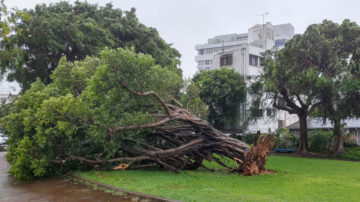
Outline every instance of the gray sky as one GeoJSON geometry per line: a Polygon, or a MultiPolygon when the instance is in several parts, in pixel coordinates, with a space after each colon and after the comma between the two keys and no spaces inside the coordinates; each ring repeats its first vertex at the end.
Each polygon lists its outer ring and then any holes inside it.
{"type": "MultiPolygon", "coordinates": [[[[182,55],[181,61],[182,61],[181,67],[185,76],[192,76],[196,71],[196,64],[194,60],[196,53],[194,49],[195,44],[205,43],[207,39],[216,35],[235,33],[244,33],[252,26],[257,23],[262,23],[262,17],[258,14],[270,12],[265,21],[269,21],[273,24],[292,23],[295,28],[295,33],[303,33],[307,26],[314,23],[319,23],[324,19],[329,19],[336,22],[341,23],[343,19],[347,18],[360,24],[360,16],[359,11],[360,5],[360,1],[356,0],[304,0],[300,1],[282,0],[193,0],[94,0],[88,0],[88,2],[103,5],[112,1],[114,7],[124,10],[128,10],[132,7],[137,8],[137,15],[141,22],[148,26],[155,27],[163,38],[169,43],[173,43],[175,48],[179,50],[182,55]]],[[[59,2],[55,0],[5,0],[5,4],[9,7],[28,8],[32,8],[39,3],[48,3],[59,2]]]]}

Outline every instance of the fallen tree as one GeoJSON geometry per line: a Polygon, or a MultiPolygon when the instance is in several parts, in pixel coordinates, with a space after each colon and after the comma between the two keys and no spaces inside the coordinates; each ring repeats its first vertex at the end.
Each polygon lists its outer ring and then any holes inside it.
{"type": "Polygon", "coordinates": [[[247,175],[263,173],[266,159],[273,145],[273,136],[265,136],[259,140],[255,146],[250,149],[246,143],[228,136],[212,127],[206,122],[182,107],[174,98],[181,80],[177,73],[172,70],[156,66],[150,56],[135,53],[128,50],[104,50],[100,58],[88,58],[83,61],[73,63],[62,60],[52,76],[54,83],[45,86],[39,81],[35,82],[30,89],[15,102],[11,113],[1,120],[9,139],[9,148],[8,159],[11,165],[10,172],[19,179],[51,175],[81,168],[100,169],[127,169],[149,167],[160,167],[177,172],[188,169],[206,168],[203,163],[204,160],[215,162],[231,172],[238,172],[247,175]],[[236,166],[227,164],[224,159],[235,160],[236,166]]]}
{"type": "Polygon", "coordinates": [[[239,140],[229,137],[212,127],[205,121],[199,118],[187,110],[182,108],[175,99],[174,102],[178,105],[168,104],[156,93],[152,91],[142,92],[135,91],[122,81],[117,81],[123,88],[137,96],[154,96],[166,111],[166,115],[156,122],[138,125],[125,126],[121,126],[114,128],[107,128],[110,135],[121,131],[150,128],[154,131],[148,135],[156,136],[162,140],[171,143],[172,146],[141,144],[141,149],[136,150],[123,148],[134,157],[117,158],[108,160],[90,160],[82,157],[70,156],[70,158],[91,164],[98,165],[104,163],[124,162],[113,169],[122,169],[131,168],[133,164],[137,164],[133,167],[142,167],[158,165],[171,170],[175,172],[179,172],[179,170],[188,169],[194,170],[201,166],[203,160],[214,161],[232,171],[243,173],[245,175],[254,175],[265,171],[265,162],[274,145],[274,140],[272,136],[266,136],[256,141],[256,145],[249,150],[249,145],[239,140]],[[230,167],[214,156],[214,154],[232,159],[240,163],[241,166],[234,168],[230,167]]]}

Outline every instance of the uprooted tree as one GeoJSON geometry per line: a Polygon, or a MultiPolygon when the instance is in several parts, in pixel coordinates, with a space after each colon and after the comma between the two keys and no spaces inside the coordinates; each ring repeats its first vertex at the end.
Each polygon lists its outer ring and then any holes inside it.
{"type": "Polygon", "coordinates": [[[80,168],[113,169],[127,169],[143,167],[159,167],[178,172],[184,169],[196,169],[202,166],[204,160],[213,161],[221,165],[230,171],[240,172],[246,175],[257,174],[265,170],[264,166],[267,156],[273,145],[272,136],[266,136],[260,139],[258,144],[249,150],[249,146],[241,141],[228,137],[212,127],[206,122],[181,107],[173,97],[183,81],[173,68],[161,67],[155,64],[151,56],[142,54],[137,54],[130,50],[103,50],[99,58],[89,57],[82,61],[69,62],[62,58],[57,68],[52,75],[53,84],[44,85],[38,80],[14,103],[9,114],[1,120],[1,124],[9,138],[9,150],[7,158],[11,165],[10,171],[16,178],[25,179],[34,177],[53,175],[80,168]],[[236,162],[236,167],[226,164],[221,157],[226,157],[236,162]]]}

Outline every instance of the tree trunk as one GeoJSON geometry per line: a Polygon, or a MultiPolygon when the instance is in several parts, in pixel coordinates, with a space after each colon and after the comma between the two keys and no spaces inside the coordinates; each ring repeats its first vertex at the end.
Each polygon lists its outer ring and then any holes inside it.
{"type": "Polygon", "coordinates": [[[307,116],[305,115],[299,115],[300,131],[300,152],[306,154],[308,153],[308,143],[307,126],[307,116]]]}
{"type": "Polygon", "coordinates": [[[334,138],[333,145],[333,149],[332,151],[334,155],[339,154],[341,154],[345,152],[344,145],[343,137],[342,136],[341,125],[341,121],[339,120],[334,120],[333,137],[334,138]]]}

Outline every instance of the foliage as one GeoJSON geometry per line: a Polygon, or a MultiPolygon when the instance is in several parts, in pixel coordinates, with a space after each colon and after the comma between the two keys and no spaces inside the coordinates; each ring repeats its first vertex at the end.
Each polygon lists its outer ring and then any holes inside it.
{"type": "Polygon", "coordinates": [[[360,147],[358,146],[354,146],[346,148],[346,153],[342,154],[343,155],[338,155],[337,157],[345,159],[358,160],[360,160],[360,147]]]}
{"type": "Polygon", "coordinates": [[[201,99],[199,95],[200,95],[200,89],[198,85],[191,80],[187,80],[186,82],[185,80],[185,87],[184,91],[185,91],[181,96],[181,102],[184,108],[190,111],[195,114],[199,117],[205,120],[207,119],[208,114],[208,110],[206,105],[201,99]]]}
{"type": "Polygon", "coordinates": [[[14,10],[6,15],[10,18],[2,18],[1,25],[7,25],[14,31],[2,33],[6,35],[1,42],[1,48],[0,55],[2,59],[0,64],[2,76],[7,71],[9,81],[17,80],[20,84],[24,91],[29,88],[31,84],[38,76],[45,85],[51,82],[50,74],[56,68],[61,57],[66,56],[68,61],[82,60],[87,56],[96,55],[104,48],[134,47],[137,53],[144,53],[152,55],[158,65],[165,66],[170,66],[175,69],[181,76],[181,70],[175,67],[180,63],[179,59],[180,55],[178,51],[165,42],[159,35],[156,29],[148,27],[139,22],[135,14],[135,8],[125,12],[119,9],[115,9],[111,4],[107,4],[103,7],[101,7],[84,2],[77,1],[73,4],[64,1],[57,3],[48,5],[42,4],[37,5],[35,9],[25,10],[14,10]]]}
{"type": "Polygon", "coordinates": [[[295,114],[298,115],[300,123],[300,151],[307,152],[307,133],[306,118],[315,108],[318,103],[315,98],[317,94],[317,88],[314,87],[314,83],[316,83],[317,75],[315,71],[311,68],[313,66],[307,66],[302,63],[302,57],[312,54],[307,52],[308,48],[298,47],[304,44],[300,41],[303,37],[300,35],[295,35],[294,38],[288,41],[284,48],[277,52],[273,53],[267,53],[265,61],[264,72],[261,78],[264,86],[263,90],[266,97],[270,100],[274,107],[280,110],[284,110],[291,114],[295,114]]]}
{"type": "Polygon", "coordinates": [[[177,93],[182,80],[174,68],[164,67],[155,64],[155,60],[149,55],[137,54],[132,50],[119,49],[115,50],[106,49],[100,53],[100,57],[88,57],[81,61],[69,62],[65,57],[61,59],[57,68],[51,76],[53,83],[45,85],[39,79],[31,85],[31,88],[18,98],[10,109],[10,113],[1,119],[0,123],[4,128],[8,137],[9,149],[7,156],[10,166],[10,173],[20,179],[30,179],[34,177],[39,177],[59,174],[79,167],[77,163],[68,158],[71,155],[83,156],[94,159],[102,158],[109,159],[128,155],[121,149],[125,146],[134,147],[142,142],[148,141],[146,130],[125,131],[109,135],[108,127],[112,127],[136,124],[147,123],[154,121],[150,113],[159,113],[163,110],[153,97],[138,97],[123,89],[119,83],[119,79],[127,83],[129,87],[141,91],[154,90],[165,99],[169,100],[177,93]]]}
{"type": "Polygon", "coordinates": [[[334,23],[330,21],[324,20],[322,24],[313,25],[309,27],[306,35],[311,37],[314,47],[311,48],[312,54],[318,58],[313,64],[319,73],[318,80],[316,84],[321,91],[318,98],[322,103],[319,107],[318,113],[324,118],[329,118],[334,124],[334,140],[333,153],[339,153],[343,152],[341,125],[341,121],[357,114],[360,95],[360,82],[359,78],[360,74],[359,70],[360,64],[360,28],[356,23],[349,20],[344,20],[342,24],[334,23]]]}
{"type": "Polygon", "coordinates": [[[7,100],[3,99],[0,102],[0,118],[3,117],[9,113],[10,109],[10,108],[12,104],[16,98],[17,97],[13,95],[9,95],[7,98],[7,100]]]}
{"type": "Polygon", "coordinates": [[[8,18],[7,20],[8,11],[6,5],[4,4],[4,0],[1,0],[0,3],[0,18],[4,20],[0,22],[0,37],[3,38],[9,35],[12,30],[11,23],[10,25],[8,18]]]}
{"type": "Polygon", "coordinates": [[[311,131],[309,138],[309,149],[310,151],[324,154],[328,154],[330,151],[332,140],[333,133],[330,131],[317,130],[312,132],[311,131]]]}
{"type": "Polygon", "coordinates": [[[243,77],[233,69],[229,68],[222,68],[218,69],[209,71],[202,71],[196,74],[193,79],[194,83],[200,87],[200,97],[202,101],[208,105],[209,109],[208,121],[216,128],[223,129],[226,122],[234,126],[239,123],[239,109],[240,103],[244,103],[246,99],[246,85],[243,77]]]}
{"type": "MultiPolygon", "coordinates": [[[[246,116],[245,124],[243,125],[247,126],[257,121],[257,119],[263,117],[264,109],[269,108],[270,107],[266,97],[264,94],[263,89],[264,91],[264,85],[259,76],[252,78],[251,83],[247,89],[250,99],[248,100],[249,104],[249,108],[247,109],[246,116]]],[[[274,114],[276,113],[271,113],[274,114]]]]}
{"type": "Polygon", "coordinates": [[[347,147],[351,147],[356,146],[354,147],[358,146],[357,136],[356,132],[357,133],[358,132],[354,131],[355,133],[350,133],[352,132],[345,134],[343,134],[344,146],[347,147]]]}
{"type": "Polygon", "coordinates": [[[339,134],[340,122],[343,118],[351,116],[352,110],[358,110],[347,106],[356,106],[360,96],[358,92],[360,88],[359,81],[359,49],[360,27],[355,23],[345,19],[341,25],[325,20],[320,24],[316,24],[310,25],[302,35],[296,35],[286,43],[285,48],[275,53],[267,55],[263,74],[262,78],[264,82],[265,90],[268,94],[273,102],[274,106],[279,109],[285,110],[291,114],[297,114],[300,120],[301,138],[301,150],[306,152],[307,148],[306,125],[306,119],[318,106],[324,117],[329,117],[337,128],[336,133],[339,134]]]}
{"type": "MultiPolygon", "coordinates": [[[[175,200],[186,201],[345,201],[358,201],[358,197],[360,193],[357,180],[360,176],[360,164],[357,162],[339,161],[319,159],[286,157],[282,156],[270,156],[265,168],[275,170],[277,174],[268,174],[250,177],[246,177],[235,174],[228,174],[228,171],[210,173],[199,170],[182,172],[178,174],[166,171],[152,170],[137,170],[121,172],[101,172],[97,171],[83,172],[77,172],[76,174],[89,179],[134,191],[165,197],[175,200]]],[[[208,167],[217,168],[208,164],[204,164],[208,167]]],[[[234,162],[228,165],[234,166],[234,162]]]]}
{"type": "Polygon", "coordinates": [[[233,138],[236,138],[241,139],[241,140],[250,145],[253,145],[255,141],[256,137],[257,139],[257,134],[255,133],[249,133],[251,134],[246,134],[242,136],[237,136],[233,138]]]}
{"type": "Polygon", "coordinates": [[[295,137],[292,133],[290,133],[288,128],[281,128],[277,130],[275,134],[275,144],[274,148],[285,149],[298,149],[299,147],[299,138],[295,137]]]}

